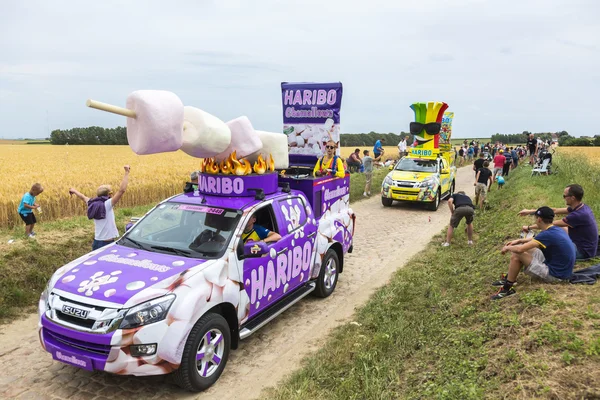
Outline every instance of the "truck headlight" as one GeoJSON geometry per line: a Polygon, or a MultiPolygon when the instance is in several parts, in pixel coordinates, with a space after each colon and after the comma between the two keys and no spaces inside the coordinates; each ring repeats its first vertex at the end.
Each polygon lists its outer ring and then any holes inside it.
{"type": "Polygon", "coordinates": [[[436,181],[432,179],[428,179],[419,183],[418,187],[422,188],[425,187],[430,187],[434,186],[435,182],[436,181]]]}
{"type": "Polygon", "coordinates": [[[49,297],[51,290],[50,285],[50,281],[46,286],[44,290],[41,294],[39,302],[39,312],[40,316],[46,312],[49,308],[49,297]]]}
{"type": "Polygon", "coordinates": [[[387,175],[383,182],[383,187],[386,188],[392,185],[393,183],[393,181],[391,177],[387,175]]]}
{"type": "Polygon", "coordinates": [[[119,327],[121,329],[130,329],[139,327],[160,321],[166,318],[169,309],[176,297],[173,293],[141,304],[130,309],[126,314],[119,327]]]}

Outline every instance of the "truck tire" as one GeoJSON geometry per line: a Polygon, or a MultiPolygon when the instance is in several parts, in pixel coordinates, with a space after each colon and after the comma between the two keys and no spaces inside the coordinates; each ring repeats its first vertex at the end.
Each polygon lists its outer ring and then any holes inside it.
{"type": "Polygon", "coordinates": [[[388,207],[392,206],[393,200],[393,199],[382,197],[381,199],[383,207],[388,207]]]}
{"type": "Polygon", "coordinates": [[[187,390],[196,392],[205,390],[216,382],[224,369],[227,362],[231,344],[231,335],[229,326],[224,317],[215,313],[210,313],[201,317],[191,330],[185,345],[180,366],[173,374],[174,381],[181,387],[187,390]]]}
{"type": "Polygon", "coordinates": [[[437,211],[438,208],[440,203],[440,195],[438,190],[438,193],[437,193],[434,201],[430,203],[427,204],[427,209],[431,211],[437,211]]]}
{"type": "Polygon", "coordinates": [[[324,298],[329,296],[336,288],[339,272],[339,259],[337,254],[333,249],[329,249],[326,253],[321,266],[321,270],[318,277],[315,291],[313,293],[318,297],[324,298]]]}

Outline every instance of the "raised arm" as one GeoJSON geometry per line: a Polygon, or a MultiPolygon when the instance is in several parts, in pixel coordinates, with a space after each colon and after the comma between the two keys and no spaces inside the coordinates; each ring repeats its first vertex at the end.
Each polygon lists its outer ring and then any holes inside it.
{"type": "Polygon", "coordinates": [[[78,191],[74,188],[70,188],[69,190],[69,194],[73,194],[77,196],[76,197],[80,199],[87,204],[88,200],[89,202],[89,197],[85,196],[85,195],[78,191]]]}
{"type": "Polygon", "coordinates": [[[125,192],[128,184],[128,178],[130,170],[130,166],[126,165],[125,167],[124,165],[125,174],[120,185],[119,189],[116,194],[112,197],[112,206],[115,206],[119,201],[122,196],[125,192]]]}

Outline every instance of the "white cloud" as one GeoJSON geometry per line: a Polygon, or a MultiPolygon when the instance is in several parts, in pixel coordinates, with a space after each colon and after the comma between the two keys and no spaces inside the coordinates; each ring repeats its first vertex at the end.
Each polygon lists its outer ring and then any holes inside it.
{"type": "Polygon", "coordinates": [[[600,3],[593,0],[551,0],[543,1],[423,0],[416,2],[385,0],[287,0],[127,1],[78,2],[40,1],[6,2],[0,15],[0,137],[42,137],[47,134],[46,111],[51,129],[94,125],[113,126],[126,123],[123,118],[84,108],[87,97],[123,105],[128,93],[137,89],[166,89],[177,93],[185,103],[203,108],[225,120],[247,114],[258,128],[275,131],[281,129],[280,81],[343,81],[342,129],[347,132],[406,130],[413,116],[408,106],[415,101],[444,100],[455,113],[454,130],[456,136],[485,136],[498,132],[565,130],[577,135],[600,133],[591,115],[596,115],[596,94],[600,89],[600,25],[595,21],[600,13],[600,3]]]}

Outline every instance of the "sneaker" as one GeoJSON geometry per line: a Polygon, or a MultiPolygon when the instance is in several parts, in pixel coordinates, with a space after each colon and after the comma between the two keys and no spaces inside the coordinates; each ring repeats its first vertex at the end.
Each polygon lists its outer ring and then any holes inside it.
{"type": "Polygon", "coordinates": [[[366,192],[363,192],[363,197],[368,197],[366,192]]]}
{"type": "Polygon", "coordinates": [[[32,231],[29,236],[33,237],[36,236],[36,233],[32,231]]]}
{"type": "Polygon", "coordinates": [[[28,238],[35,239],[35,234],[31,233],[33,234],[30,234],[29,233],[28,238]]]}
{"type": "MultiPolygon", "coordinates": [[[[506,283],[507,279],[507,275],[505,274],[501,274],[501,276],[500,280],[496,281],[491,284],[492,286],[501,287],[506,283]]],[[[517,282],[516,282],[512,285],[515,286],[517,285],[517,282]]]]}
{"type": "Polygon", "coordinates": [[[510,289],[506,290],[503,289],[505,288],[501,288],[495,295],[491,296],[491,300],[498,300],[508,296],[516,294],[516,291],[511,287],[510,289]]]}
{"type": "Polygon", "coordinates": [[[369,192],[367,192],[367,196],[371,196],[371,193],[369,192]]]}
{"type": "Polygon", "coordinates": [[[472,240],[468,240],[468,245],[473,245],[473,241],[472,240]]]}
{"type": "Polygon", "coordinates": [[[446,242],[445,242],[441,245],[444,247],[449,247],[450,245],[450,243],[446,242]]]}

